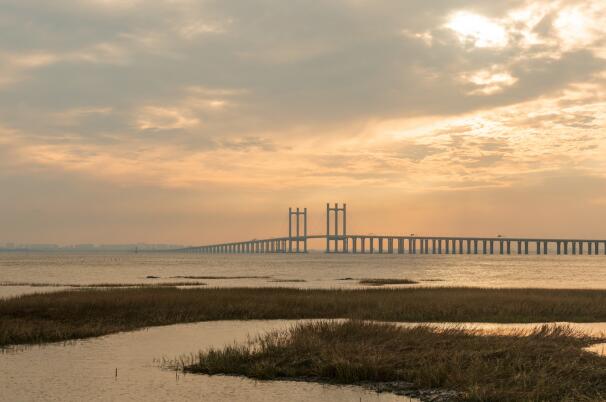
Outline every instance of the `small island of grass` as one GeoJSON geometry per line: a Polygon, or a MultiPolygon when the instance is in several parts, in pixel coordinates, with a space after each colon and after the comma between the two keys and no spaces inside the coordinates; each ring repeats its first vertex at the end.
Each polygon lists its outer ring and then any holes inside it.
{"type": "Polygon", "coordinates": [[[577,333],[565,326],[541,326],[527,333],[500,335],[481,335],[455,328],[437,329],[424,326],[407,327],[358,321],[332,322],[321,321],[296,325],[289,330],[269,333],[248,344],[228,346],[222,349],[202,352],[183,368],[192,373],[240,375],[263,380],[289,379],[344,384],[356,384],[433,401],[603,401],[606,396],[606,359],[582,349],[601,340],[577,333]]]}
{"type": "Polygon", "coordinates": [[[407,279],[401,279],[379,278],[374,279],[371,278],[367,279],[362,279],[357,282],[361,285],[375,286],[394,285],[403,285],[418,284],[419,282],[413,280],[407,279]]]}

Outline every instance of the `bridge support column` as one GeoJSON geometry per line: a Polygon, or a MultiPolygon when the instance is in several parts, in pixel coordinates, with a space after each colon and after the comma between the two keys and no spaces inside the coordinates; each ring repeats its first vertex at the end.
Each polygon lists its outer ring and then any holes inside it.
{"type": "Polygon", "coordinates": [[[369,239],[369,252],[370,254],[374,254],[374,239],[375,238],[371,237],[369,239]]]}
{"type": "Polygon", "coordinates": [[[555,244],[557,244],[557,255],[560,255],[561,253],[561,242],[559,241],[555,244]]]}
{"type": "Polygon", "coordinates": [[[357,253],[357,240],[355,236],[351,238],[352,240],[352,253],[355,254],[357,253]]]}
{"type": "Polygon", "coordinates": [[[403,238],[399,238],[397,239],[398,249],[398,254],[403,254],[404,252],[404,240],[403,238]]]}
{"type": "Polygon", "coordinates": [[[507,254],[510,255],[511,253],[511,241],[509,240],[507,240],[506,245],[507,250],[507,254]]]}
{"type": "Polygon", "coordinates": [[[517,254],[520,255],[522,254],[522,242],[518,240],[517,243],[517,254]]]}
{"type": "Polygon", "coordinates": [[[445,254],[450,254],[450,239],[445,239],[445,254]]]}
{"type": "Polygon", "coordinates": [[[361,253],[364,254],[365,252],[365,247],[366,239],[365,237],[361,237],[360,239],[361,243],[360,245],[361,253]]]}
{"type": "Polygon", "coordinates": [[[593,243],[589,242],[587,244],[588,248],[587,246],[588,251],[588,255],[592,255],[592,244],[593,243]]]}
{"type": "Polygon", "coordinates": [[[566,241],[564,241],[564,254],[567,255],[568,255],[568,242],[566,241]]]}
{"type": "Polygon", "coordinates": [[[499,254],[502,255],[504,254],[504,242],[505,241],[501,240],[499,242],[499,254]]]}
{"type": "Polygon", "coordinates": [[[467,252],[468,255],[472,254],[471,247],[471,241],[472,240],[468,239],[466,240],[467,252]]]}
{"type": "Polygon", "coordinates": [[[436,240],[434,239],[432,239],[432,254],[436,254],[436,240]]]}
{"type": "Polygon", "coordinates": [[[583,255],[583,242],[579,242],[579,254],[582,255],[583,255]]]}
{"type": "Polygon", "coordinates": [[[539,255],[541,254],[541,246],[540,241],[537,241],[536,244],[536,254],[539,255]]]}
{"type": "Polygon", "coordinates": [[[543,246],[543,254],[546,255],[548,254],[548,242],[546,241],[544,241],[543,246]]]}
{"type": "Polygon", "coordinates": [[[464,252],[463,239],[459,239],[458,242],[459,240],[459,254],[463,254],[464,252]]]}
{"type": "Polygon", "coordinates": [[[490,254],[493,255],[494,253],[494,242],[491,240],[489,240],[490,246],[490,254]]]}
{"type": "Polygon", "coordinates": [[[528,255],[529,246],[529,242],[527,241],[525,241],[524,244],[524,254],[527,255],[528,255]]]}
{"type": "Polygon", "coordinates": [[[478,253],[478,240],[476,239],[473,240],[474,246],[474,254],[477,255],[478,253]]]}
{"type": "Polygon", "coordinates": [[[572,244],[572,255],[576,255],[577,253],[577,245],[576,241],[573,241],[572,244]]]}

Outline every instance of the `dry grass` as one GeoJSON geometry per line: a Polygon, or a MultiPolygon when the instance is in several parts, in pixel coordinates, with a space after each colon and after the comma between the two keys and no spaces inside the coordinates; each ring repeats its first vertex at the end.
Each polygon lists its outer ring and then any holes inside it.
{"type": "Polygon", "coordinates": [[[127,289],[112,288],[102,289],[82,289],[45,294],[28,295],[0,301],[0,346],[60,341],[102,335],[152,326],[189,322],[219,320],[338,318],[365,319],[381,321],[431,322],[559,322],[563,321],[584,322],[606,322],[606,290],[498,289],[460,288],[407,288],[336,290],[277,288],[205,288],[187,289],[151,287],[127,289]]]}
{"type": "Polygon", "coordinates": [[[42,282],[0,282],[0,286],[9,287],[54,287],[77,288],[131,288],[154,287],[165,287],[188,286],[206,286],[207,284],[203,282],[189,282],[181,281],[179,282],[151,283],[105,283],[83,284],[46,283],[42,282]]]}
{"type": "Polygon", "coordinates": [[[286,331],[269,333],[246,345],[229,346],[223,349],[202,352],[185,370],[196,373],[241,375],[261,379],[305,379],[313,381],[354,384],[390,381],[409,383],[408,389],[444,389],[458,391],[456,400],[478,401],[606,401],[606,359],[581,349],[598,340],[582,336],[567,327],[544,326],[526,334],[481,336],[454,328],[439,330],[421,326],[407,328],[390,325],[356,321],[343,322],[320,322],[300,324],[286,331]]]}

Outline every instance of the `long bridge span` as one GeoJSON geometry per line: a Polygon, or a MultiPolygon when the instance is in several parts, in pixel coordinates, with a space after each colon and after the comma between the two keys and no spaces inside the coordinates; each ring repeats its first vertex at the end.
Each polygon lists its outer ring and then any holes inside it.
{"type": "Polygon", "coordinates": [[[325,253],[377,254],[473,254],[526,255],[530,254],[545,255],[552,253],[559,255],[606,255],[606,239],[537,238],[517,237],[493,237],[402,235],[401,236],[369,234],[347,234],[347,209],[346,204],[330,206],[326,204],[326,234],[308,234],[307,225],[307,208],[289,208],[289,231],[288,236],[198,246],[175,250],[180,252],[233,254],[248,253],[282,253],[295,254],[308,252],[308,239],[324,239],[326,243],[325,253]]]}

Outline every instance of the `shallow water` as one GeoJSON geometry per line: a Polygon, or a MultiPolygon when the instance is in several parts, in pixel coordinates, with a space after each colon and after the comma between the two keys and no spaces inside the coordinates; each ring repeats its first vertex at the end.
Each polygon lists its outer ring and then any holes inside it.
{"type": "MultiPolygon", "coordinates": [[[[189,281],[175,276],[254,276],[258,278],[228,279],[189,279],[204,282],[213,287],[256,286],[315,288],[348,288],[361,287],[355,279],[368,278],[404,278],[420,281],[419,286],[539,287],[544,288],[595,288],[606,289],[606,256],[507,255],[329,255],[316,252],[305,255],[223,255],[155,253],[0,253],[0,283],[9,282],[71,284],[120,283],[145,283],[154,284],[189,281]],[[275,282],[295,279],[304,282],[275,282]],[[157,276],[161,278],[150,279],[146,276],[157,276]],[[355,280],[340,280],[344,278],[352,278],[355,280]]],[[[34,292],[55,291],[61,288],[0,286],[0,298],[34,292]]]]}
{"type": "Polygon", "coordinates": [[[238,401],[247,402],[266,401],[270,402],[295,401],[392,402],[417,400],[386,393],[380,394],[357,387],[349,386],[342,387],[300,382],[280,381],[255,381],[238,377],[222,376],[185,375],[160,368],[158,360],[164,357],[171,359],[209,347],[220,347],[228,343],[246,341],[248,334],[255,335],[268,330],[286,328],[295,321],[229,321],[174,325],[108,336],[65,344],[53,344],[16,349],[0,354],[0,400],[20,402],[35,401],[151,401],[238,401]]]}
{"type": "Polygon", "coordinates": [[[600,355],[601,356],[605,356],[606,358],[606,343],[600,343],[602,344],[591,345],[593,346],[587,348],[587,350],[600,355]]]}

